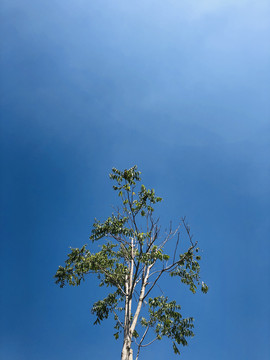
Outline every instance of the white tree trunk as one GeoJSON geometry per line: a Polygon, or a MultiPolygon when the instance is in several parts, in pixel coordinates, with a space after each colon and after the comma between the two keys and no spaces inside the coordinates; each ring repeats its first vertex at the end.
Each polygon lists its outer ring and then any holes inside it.
{"type": "Polygon", "coordinates": [[[125,304],[125,311],[124,332],[124,341],[121,356],[121,360],[133,360],[133,351],[131,347],[132,334],[130,330],[131,317],[132,295],[130,293],[132,286],[133,275],[134,267],[133,250],[134,244],[132,238],[131,243],[131,259],[129,267],[130,270],[129,277],[126,277],[125,282],[125,289],[126,293],[125,304]]]}
{"type": "Polygon", "coordinates": [[[128,339],[125,339],[122,350],[121,356],[121,360],[133,360],[133,350],[131,348],[131,342],[130,338],[126,338],[128,339]]]}
{"type": "Polygon", "coordinates": [[[133,320],[131,326],[130,324],[130,320],[131,320],[130,316],[131,312],[130,313],[131,307],[131,300],[128,300],[128,296],[126,299],[125,315],[126,317],[125,322],[124,337],[124,341],[121,356],[121,360],[133,360],[133,351],[131,348],[131,343],[134,331],[138,320],[142,305],[143,299],[145,294],[145,290],[147,283],[149,275],[150,270],[153,265],[149,265],[147,269],[145,278],[141,288],[140,295],[136,311],[135,312],[133,320]]]}
{"type": "Polygon", "coordinates": [[[149,265],[147,269],[145,278],[141,288],[140,295],[136,311],[135,312],[131,327],[130,326],[130,331],[132,335],[134,331],[136,326],[141,309],[145,293],[145,291],[147,283],[149,277],[149,273],[151,268],[154,264],[150,265],[149,265]]]}

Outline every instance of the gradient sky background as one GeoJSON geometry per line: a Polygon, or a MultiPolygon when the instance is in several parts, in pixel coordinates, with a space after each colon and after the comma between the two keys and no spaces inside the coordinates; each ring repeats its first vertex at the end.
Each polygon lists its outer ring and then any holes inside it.
{"type": "MultiPolygon", "coordinates": [[[[112,324],[109,320],[101,326],[92,326],[94,319],[90,313],[91,304],[104,294],[93,277],[78,288],[58,288],[54,283],[53,276],[59,265],[63,265],[70,246],[79,247],[86,243],[95,217],[103,220],[110,215],[116,199],[107,175],[112,167],[127,168],[137,164],[142,173],[144,184],[154,188],[165,201],[158,207],[162,225],[166,226],[171,218],[175,225],[181,216],[186,215],[195,237],[203,250],[202,275],[210,288],[208,296],[187,294],[188,289],[169,285],[168,294],[182,305],[185,316],[195,316],[195,336],[180,357],[185,360],[268,360],[270,356],[270,270],[269,266],[270,248],[270,159],[270,4],[268,0],[185,1],[71,0],[42,1],[38,0],[1,0],[1,258],[0,269],[1,285],[0,358],[4,360],[90,360],[120,359],[121,341],[115,341],[112,335],[112,324]]],[[[160,360],[177,359],[167,341],[152,346],[141,354],[143,360],[160,360]]]]}

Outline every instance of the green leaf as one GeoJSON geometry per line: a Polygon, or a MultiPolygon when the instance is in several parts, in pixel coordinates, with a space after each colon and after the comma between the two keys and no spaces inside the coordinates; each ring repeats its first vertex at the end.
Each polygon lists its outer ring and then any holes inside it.
{"type": "Polygon", "coordinates": [[[207,285],[202,281],[201,291],[206,294],[207,293],[209,289],[207,285]]]}
{"type": "Polygon", "coordinates": [[[175,343],[174,341],[173,343],[173,349],[175,354],[179,354],[180,356],[180,352],[175,343]]]}

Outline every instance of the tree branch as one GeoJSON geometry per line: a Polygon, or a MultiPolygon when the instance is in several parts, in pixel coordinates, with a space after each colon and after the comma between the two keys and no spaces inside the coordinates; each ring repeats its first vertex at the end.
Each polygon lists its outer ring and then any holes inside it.
{"type": "Polygon", "coordinates": [[[124,326],[120,320],[116,312],[113,310],[113,312],[120,326],[124,329],[124,326]]]}
{"type": "Polygon", "coordinates": [[[150,345],[159,338],[157,337],[151,341],[147,344],[141,345],[141,347],[145,347],[150,345]]]}
{"type": "Polygon", "coordinates": [[[148,323],[148,326],[147,326],[145,331],[141,339],[139,344],[138,345],[135,339],[136,344],[138,347],[137,353],[136,356],[136,360],[137,360],[139,356],[140,348],[142,347],[142,343],[149,329],[150,325],[148,323]]]}
{"type": "Polygon", "coordinates": [[[100,266],[101,273],[102,271],[105,275],[110,277],[111,279],[112,277],[113,282],[117,288],[121,291],[124,296],[126,296],[127,295],[120,285],[120,284],[117,283],[113,275],[108,272],[106,271],[108,270],[102,269],[100,266]]]}
{"type": "MultiPolygon", "coordinates": [[[[159,272],[159,274],[155,280],[154,281],[152,285],[149,289],[144,296],[143,300],[148,296],[150,292],[156,284],[157,282],[164,272],[172,271],[173,267],[177,265],[178,264],[180,260],[176,261],[167,267],[160,270],[155,273],[159,272]]],[[[193,249],[197,244],[197,242],[191,246],[188,250],[189,251],[193,249]]],[[[181,260],[182,261],[186,258],[186,254],[181,260]]],[[[153,272],[149,277],[154,274],[153,272]]]]}

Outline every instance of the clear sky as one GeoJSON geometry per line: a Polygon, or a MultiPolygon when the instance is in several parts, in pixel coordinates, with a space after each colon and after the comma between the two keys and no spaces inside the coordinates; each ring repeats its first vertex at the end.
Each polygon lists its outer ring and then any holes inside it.
{"type": "MultiPolygon", "coordinates": [[[[167,289],[170,297],[181,304],[185,315],[195,317],[195,337],[181,355],[183,360],[268,360],[270,356],[270,269],[269,265],[270,251],[270,100],[270,4],[268,0],[208,0],[204,1],[158,0],[64,0],[1,0],[1,231],[0,358],[4,360],[112,360],[120,358],[121,341],[114,341],[110,319],[101,326],[93,326],[94,319],[90,313],[91,304],[105,294],[93,277],[78,288],[58,288],[54,283],[53,276],[59,265],[63,265],[70,246],[79,247],[86,243],[95,217],[103,220],[110,215],[115,199],[108,176],[111,167],[128,168],[137,163],[146,186],[153,187],[164,200],[159,209],[162,226],[166,226],[171,218],[174,224],[186,214],[195,237],[203,250],[202,275],[210,289],[208,295],[186,295],[187,288],[172,286],[167,289]]],[[[143,360],[160,360],[177,359],[167,341],[157,343],[141,354],[143,360]]]]}

